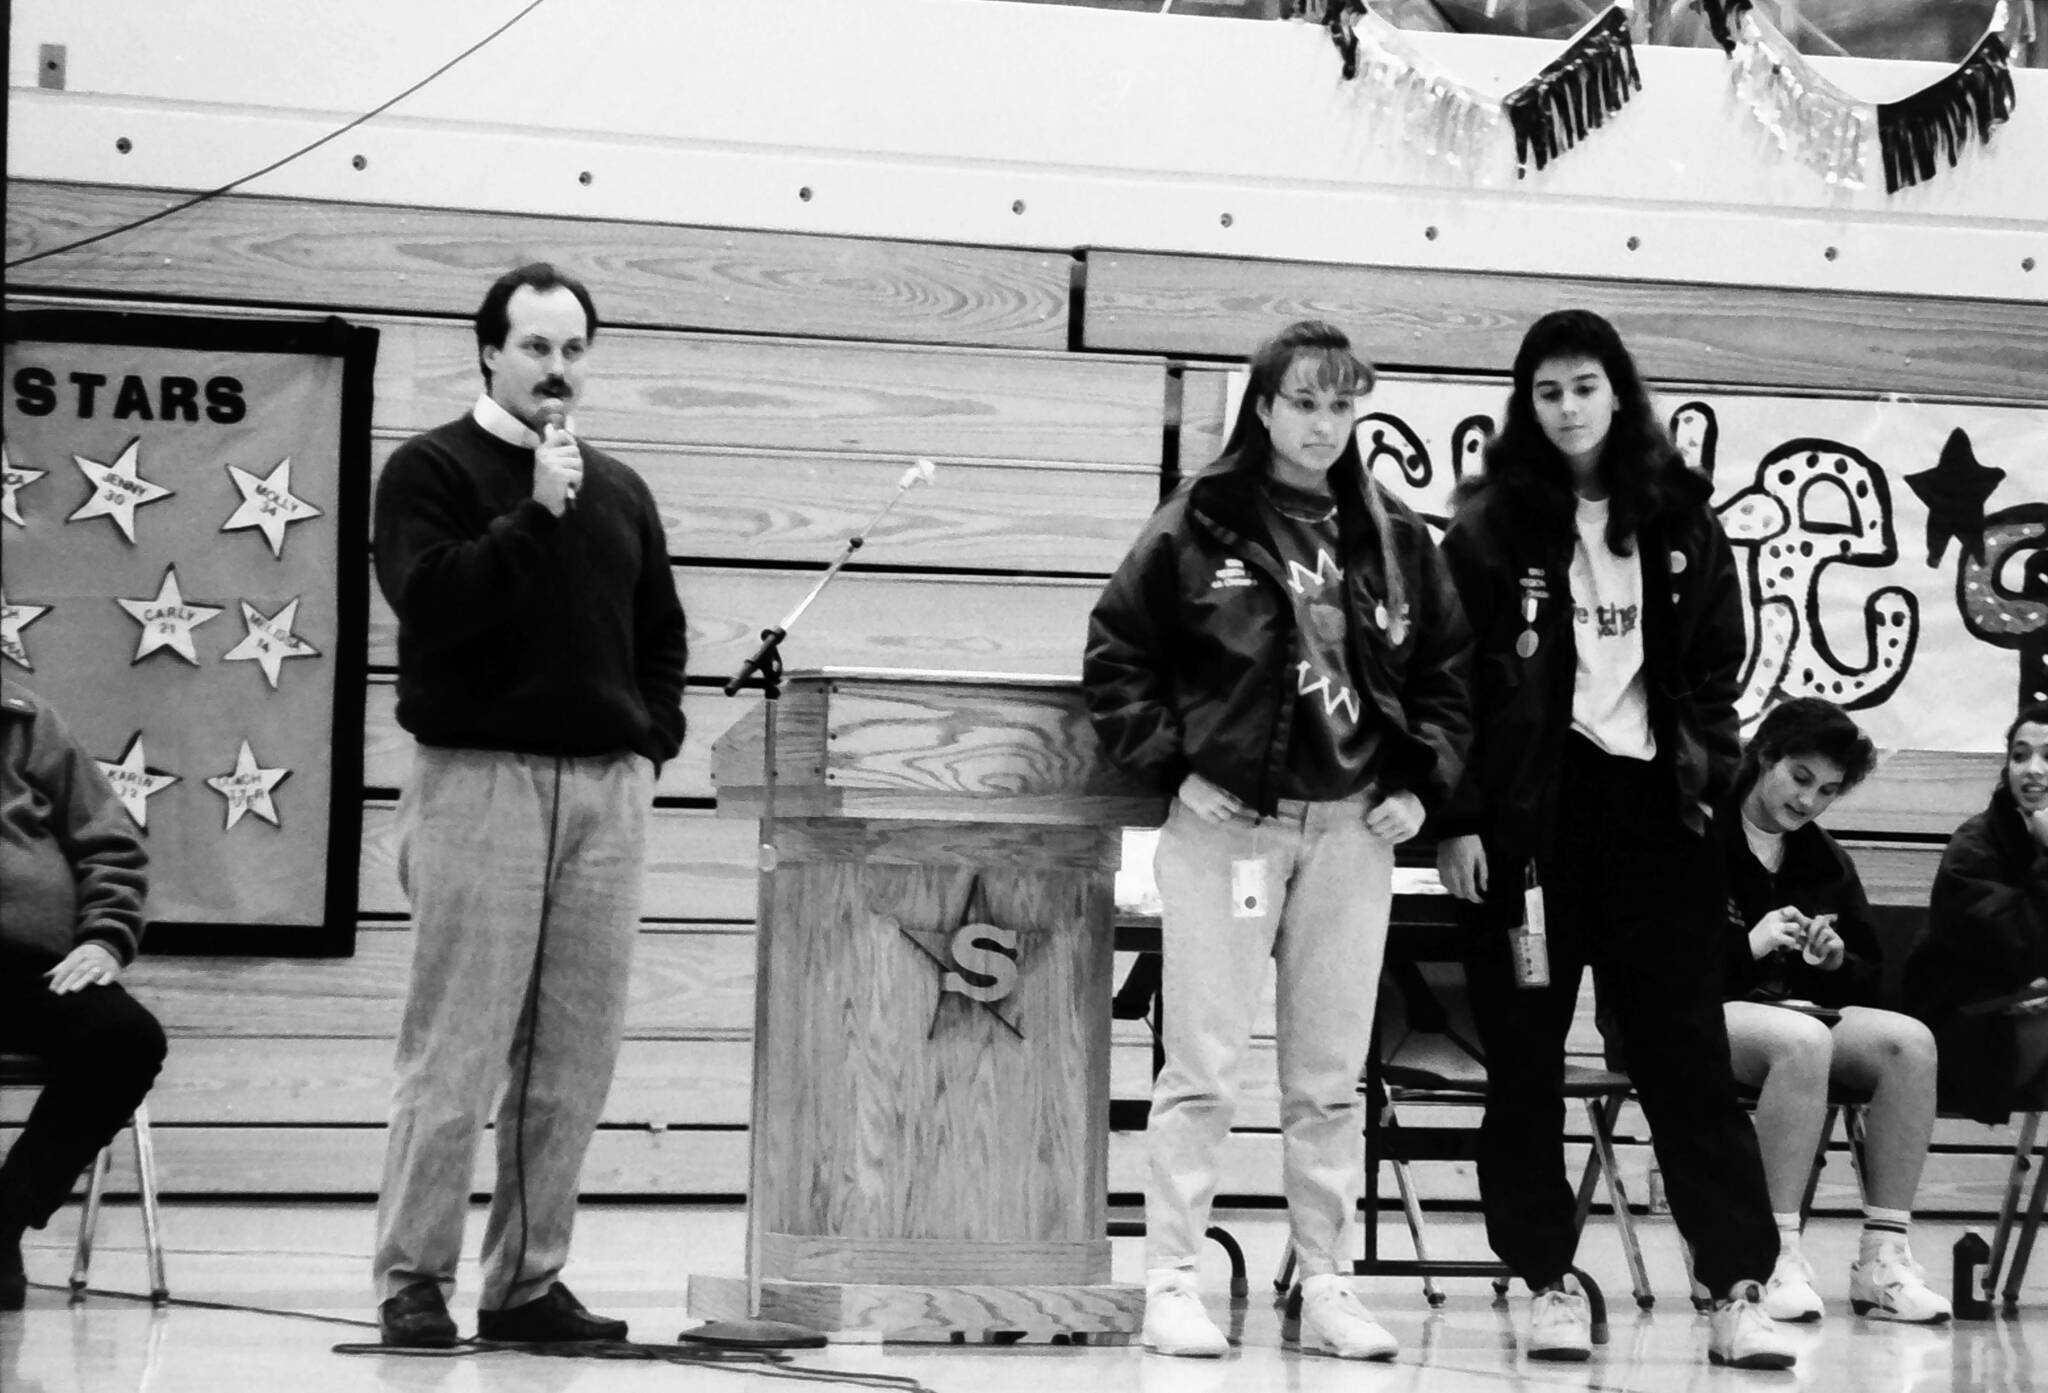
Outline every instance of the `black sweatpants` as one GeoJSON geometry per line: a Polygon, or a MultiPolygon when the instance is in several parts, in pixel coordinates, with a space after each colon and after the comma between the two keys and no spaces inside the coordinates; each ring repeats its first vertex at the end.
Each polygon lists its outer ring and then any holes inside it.
{"type": "Polygon", "coordinates": [[[53,994],[39,971],[16,962],[0,962],[0,1050],[38,1055],[46,1061],[51,1075],[0,1168],[0,1226],[42,1227],[70,1193],[82,1171],[123,1126],[154,1082],[166,1054],[166,1037],[154,1016],[117,984],[93,986],[62,995],[53,994]]]}
{"type": "Polygon", "coordinates": [[[1527,990],[1515,984],[1508,928],[1520,922],[1524,866],[1491,860],[1487,904],[1466,907],[1480,927],[1466,969],[1490,1083],[1477,1164],[1490,1246],[1533,1289],[1559,1279],[1574,1260],[1576,1195],[1563,1163],[1563,1054],[1585,967],[1592,967],[1603,1010],[1618,1022],[1677,1226],[1694,1251],[1696,1276],[1719,1297],[1739,1280],[1768,1278],[1780,1248],[1753,1126],[1735,1090],[1718,985],[1726,925],[1724,876],[1715,847],[1683,826],[1673,806],[1673,776],[1664,762],[1617,759],[1575,734],[1566,737],[1552,853],[1537,860],[1545,898],[1551,985],[1527,990]]]}

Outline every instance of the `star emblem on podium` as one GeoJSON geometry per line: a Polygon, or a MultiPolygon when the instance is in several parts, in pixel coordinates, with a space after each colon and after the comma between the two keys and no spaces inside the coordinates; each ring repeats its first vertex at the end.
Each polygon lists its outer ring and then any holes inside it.
{"type": "Polygon", "coordinates": [[[147,830],[147,798],[181,780],[179,776],[152,769],[147,764],[142,731],[133,733],[119,760],[109,761],[95,758],[95,762],[108,779],[124,808],[138,827],[147,830]]]}
{"type": "MultiPolygon", "coordinates": [[[[954,941],[961,928],[988,924],[989,914],[980,874],[976,873],[970,883],[966,904],[956,925],[950,928],[914,929],[903,923],[896,915],[878,914],[873,915],[876,925],[884,930],[893,929],[918,949],[939,971],[942,984],[961,970],[954,956],[954,941]]],[[[986,1000],[966,996],[1017,1038],[1024,1039],[1020,1024],[1001,1013],[1000,999],[986,1000]]],[[[943,985],[938,993],[926,1039],[935,1037],[947,997],[956,993],[943,985]]]]}
{"type": "Polygon", "coordinates": [[[93,492],[84,503],[67,518],[68,523],[104,516],[113,521],[130,544],[135,543],[135,512],[137,508],[171,496],[174,491],[139,477],[139,437],[131,441],[112,464],[103,464],[74,453],[73,461],[93,485],[93,492]]]}
{"type": "Polygon", "coordinates": [[[223,661],[254,661],[258,663],[271,688],[275,690],[279,683],[282,664],[287,659],[319,656],[319,650],[292,632],[300,597],[296,597],[272,615],[265,616],[246,600],[239,601],[246,630],[245,637],[221,656],[223,661]]]}
{"type": "Polygon", "coordinates": [[[48,471],[19,468],[13,465],[4,442],[0,442],[0,516],[17,526],[26,526],[19,508],[18,491],[44,477],[48,471]]]}
{"type": "Polygon", "coordinates": [[[271,794],[291,774],[287,768],[262,768],[245,738],[241,743],[235,767],[230,773],[208,777],[205,782],[226,800],[225,830],[232,829],[245,814],[252,814],[276,827],[281,825],[271,794]]]}
{"type": "Polygon", "coordinates": [[[50,611],[52,607],[19,604],[6,601],[4,595],[0,595],[0,655],[28,671],[35,670],[26,648],[23,631],[50,611]]]}
{"type": "Polygon", "coordinates": [[[256,528],[261,530],[275,557],[281,557],[287,526],[321,516],[321,510],[291,494],[291,457],[284,457],[267,476],[261,478],[234,465],[225,465],[243,500],[222,526],[223,532],[256,528]]]}
{"type": "Polygon", "coordinates": [[[138,663],[157,650],[167,648],[193,666],[200,666],[193,638],[193,629],[223,612],[223,608],[187,602],[182,595],[174,565],[168,565],[157,594],[149,599],[118,598],[114,601],[141,625],[141,633],[131,663],[138,663]]]}

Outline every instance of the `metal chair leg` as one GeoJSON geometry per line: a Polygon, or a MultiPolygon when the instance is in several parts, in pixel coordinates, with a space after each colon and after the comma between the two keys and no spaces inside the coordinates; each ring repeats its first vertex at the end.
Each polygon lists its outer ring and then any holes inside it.
{"type": "Polygon", "coordinates": [[[153,1142],[146,1106],[138,1104],[131,1121],[137,1169],[138,1187],[151,1286],[151,1303],[161,1306],[168,1301],[168,1293],[161,1229],[156,1166],[153,1142]]]}
{"type": "Polygon", "coordinates": [[[2043,1218],[2044,1201],[2048,1201],[2048,1174],[2048,1167],[2037,1169],[2025,1221],[2014,1249],[2012,1265],[2006,1280],[2003,1296],[2005,1308],[2008,1313],[2016,1310],[2018,1297],[2033,1246],[2043,1218]]]}
{"type": "Polygon", "coordinates": [[[74,1300],[81,1298],[87,1286],[97,1221],[111,1164],[111,1147],[101,1150],[95,1158],[91,1170],[86,1199],[81,1214],[73,1267],[68,1281],[74,1300]]]}
{"type": "Polygon", "coordinates": [[[1988,1301],[1998,1296],[1998,1280],[2008,1248],[2012,1228],[2020,1206],[2025,1173],[2032,1165],[2031,1159],[2041,1115],[2037,1110],[2023,1114],[2007,1179],[2006,1189],[1982,1281],[1983,1294],[1988,1301]]]}
{"type": "MultiPolygon", "coordinates": [[[[1394,1161],[1393,1167],[1417,1262],[1429,1262],[1420,1204],[1413,1185],[1408,1161],[1394,1161]]],[[[1425,1272],[1421,1277],[1427,1305],[1436,1308],[1445,1304],[1446,1296],[1436,1284],[1433,1276],[1425,1272]]]]}
{"type": "Polygon", "coordinates": [[[1297,1264],[1294,1252],[1290,1243],[1284,1250],[1280,1266],[1273,1280],[1273,1284],[1276,1295],[1284,1296],[1291,1290],[1297,1264]]]}
{"type": "Polygon", "coordinates": [[[1633,1216],[1613,1147],[1608,1117],[1599,1100],[1588,1098],[1586,1105],[1595,1151],[1600,1163],[1630,1272],[1634,1297],[1640,1309],[1651,1309],[1654,1304],[1654,1293],[1649,1281],[1638,1238],[1633,1226],[1633,1216]]]}

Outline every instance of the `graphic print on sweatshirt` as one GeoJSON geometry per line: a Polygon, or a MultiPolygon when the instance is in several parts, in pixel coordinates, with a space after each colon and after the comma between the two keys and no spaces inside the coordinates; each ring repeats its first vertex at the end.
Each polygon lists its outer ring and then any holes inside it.
{"type": "Polygon", "coordinates": [[[1580,499],[1577,513],[1578,537],[1569,570],[1577,664],[1573,698],[1573,728],[1612,756],[1647,760],[1655,755],[1655,743],[1649,727],[1646,694],[1643,682],[1642,575],[1640,554],[1620,556],[1609,549],[1606,536],[1608,502],[1580,499]]]}

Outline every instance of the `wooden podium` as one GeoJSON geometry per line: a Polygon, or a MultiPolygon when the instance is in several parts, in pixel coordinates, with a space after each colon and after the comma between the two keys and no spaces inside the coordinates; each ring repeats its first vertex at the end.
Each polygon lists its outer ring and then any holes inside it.
{"type": "MultiPolygon", "coordinates": [[[[687,1299],[693,1316],[782,1320],[849,1340],[1126,1339],[1142,1322],[1143,1289],[1112,1284],[1105,1217],[1114,879],[1123,826],[1157,824],[1165,804],[1106,765],[1071,680],[829,669],[789,676],[778,711],[772,824],[764,820],[758,923],[747,1279],[692,1275],[687,1299]]],[[[713,747],[720,816],[762,817],[767,702],[713,747]]]]}

